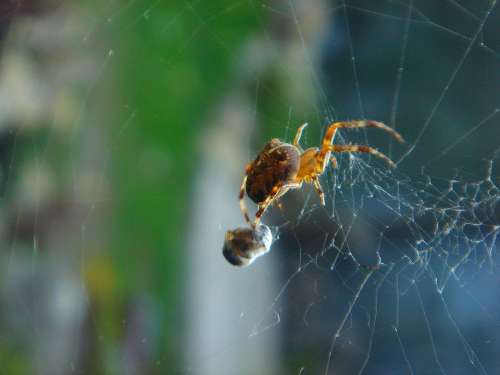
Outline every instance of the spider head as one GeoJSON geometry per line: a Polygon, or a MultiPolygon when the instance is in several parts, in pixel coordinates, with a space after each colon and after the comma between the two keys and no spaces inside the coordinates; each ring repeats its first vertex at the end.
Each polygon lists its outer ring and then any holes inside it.
{"type": "Polygon", "coordinates": [[[272,234],[269,227],[261,224],[256,228],[238,228],[234,230],[227,230],[223,247],[223,254],[227,261],[233,265],[243,267],[250,265],[258,257],[267,253],[270,249],[272,242],[272,234]]]}

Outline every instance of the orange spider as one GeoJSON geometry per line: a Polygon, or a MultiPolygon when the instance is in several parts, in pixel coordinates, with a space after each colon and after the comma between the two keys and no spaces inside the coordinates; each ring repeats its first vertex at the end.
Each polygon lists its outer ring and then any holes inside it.
{"type": "Polygon", "coordinates": [[[298,128],[292,145],[277,139],[273,139],[267,142],[254,161],[246,166],[245,173],[239,195],[240,207],[246,222],[254,228],[258,225],[261,217],[270,204],[274,203],[289,190],[300,188],[304,182],[313,184],[322,204],[325,204],[324,194],[318,177],[324,173],[330,160],[335,168],[337,164],[335,157],[331,156],[331,152],[354,152],[369,153],[385,160],[392,167],[396,166],[386,155],[371,147],[364,145],[355,145],[351,144],[341,145],[332,144],[338,128],[357,128],[372,127],[381,129],[389,133],[400,143],[405,143],[400,134],[393,129],[382,123],[370,120],[353,121],[337,122],[330,125],[323,139],[321,148],[313,147],[304,151],[299,144],[303,129],[307,126],[307,122],[298,128]],[[244,200],[245,191],[251,200],[259,206],[253,224],[250,220],[244,200]]]}

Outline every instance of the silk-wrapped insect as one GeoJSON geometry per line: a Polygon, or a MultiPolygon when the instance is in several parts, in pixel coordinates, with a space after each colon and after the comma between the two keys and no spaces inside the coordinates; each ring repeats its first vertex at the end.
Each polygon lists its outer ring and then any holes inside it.
{"type": "Polygon", "coordinates": [[[233,265],[243,267],[250,265],[255,259],[269,252],[273,241],[273,237],[270,229],[265,225],[261,224],[255,227],[242,227],[227,231],[225,237],[223,248],[223,254],[227,261],[233,265]]]}

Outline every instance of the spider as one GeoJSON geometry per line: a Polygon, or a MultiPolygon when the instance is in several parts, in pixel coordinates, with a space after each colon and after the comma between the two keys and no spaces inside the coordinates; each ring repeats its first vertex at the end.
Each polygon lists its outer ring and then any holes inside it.
{"type": "Polygon", "coordinates": [[[300,188],[304,182],[313,184],[322,204],[325,205],[324,193],[318,178],[325,172],[330,160],[336,169],[337,162],[331,152],[354,152],[369,153],[385,160],[392,167],[396,166],[392,160],[374,148],[364,145],[357,145],[351,144],[341,145],[333,144],[334,137],[338,128],[360,128],[371,127],[381,129],[387,132],[399,142],[405,143],[400,134],[393,129],[380,122],[369,120],[352,121],[336,122],[328,127],[320,148],[316,147],[309,148],[304,151],[299,144],[302,133],[307,124],[303,124],[298,128],[292,145],[275,138],[266,143],[263,148],[254,160],[246,166],[245,171],[239,194],[240,208],[247,223],[256,229],[262,215],[273,202],[279,206],[277,200],[285,194],[288,190],[300,188]],[[259,206],[253,222],[251,223],[244,200],[245,192],[252,201],[259,206]]]}

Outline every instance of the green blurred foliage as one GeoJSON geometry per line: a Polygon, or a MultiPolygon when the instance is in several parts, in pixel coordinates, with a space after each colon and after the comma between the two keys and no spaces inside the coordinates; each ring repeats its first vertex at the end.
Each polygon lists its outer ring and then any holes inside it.
{"type": "MultiPolygon", "coordinates": [[[[155,296],[160,307],[160,353],[168,353],[172,357],[158,356],[171,365],[181,349],[175,339],[180,317],[175,315],[181,302],[182,260],[185,253],[185,229],[189,210],[190,184],[200,155],[196,147],[199,143],[201,125],[210,108],[220,96],[234,72],[233,67],[241,45],[258,24],[258,12],[251,4],[220,1],[198,2],[195,7],[177,2],[158,3],[148,11],[151,1],[139,1],[122,12],[112,28],[114,52],[113,62],[120,93],[116,109],[125,116],[112,124],[111,137],[129,120],[125,135],[113,151],[113,190],[112,245],[122,298],[126,299],[136,291],[147,290],[155,296]],[[217,16],[223,11],[230,11],[231,17],[217,16]]],[[[108,313],[115,312],[112,301],[108,313]]],[[[122,324],[115,320],[113,324],[122,324]]]]}
{"type": "Polygon", "coordinates": [[[30,366],[29,362],[26,357],[25,353],[22,349],[19,343],[6,342],[1,339],[0,346],[0,363],[2,363],[2,374],[26,374],[29,372],[30,366]]]}

